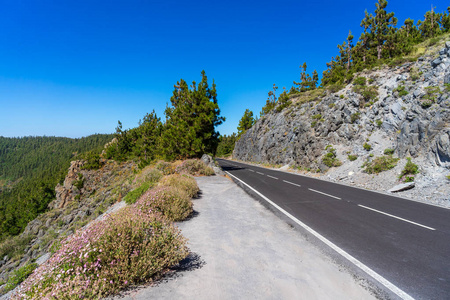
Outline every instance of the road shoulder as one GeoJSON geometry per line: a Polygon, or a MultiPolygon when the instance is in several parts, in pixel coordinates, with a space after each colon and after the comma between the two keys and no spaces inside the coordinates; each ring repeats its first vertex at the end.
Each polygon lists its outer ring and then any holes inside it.
{"type": "Polygon", "coordinates": [[[230,180],[219,176],[196,178],[202,193],[194,202],[195,216],[189,220],[178,224],[184,236],[189,239],[189,247],[192,253],[190,257],[175,275],[170,276],[151,286],[132,290],[116,298],[127,299],[262,299],[375,299],[367,289],[355,281],[354,277],[334,263],[318,249],[309,243],[299,231],[294,229],[252,198],[230,180]]]}

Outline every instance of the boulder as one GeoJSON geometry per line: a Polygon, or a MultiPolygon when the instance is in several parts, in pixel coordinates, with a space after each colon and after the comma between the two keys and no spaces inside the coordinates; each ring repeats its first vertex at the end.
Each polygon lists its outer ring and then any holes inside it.
{"type": "Polygon", "coordinates": [[[392,193],[399,192],[411,189],[415,187],[415,183],[413,182],[408,182],[410,183],[405,183],[397,185],[388,190],[388,192],[392,193]]]}

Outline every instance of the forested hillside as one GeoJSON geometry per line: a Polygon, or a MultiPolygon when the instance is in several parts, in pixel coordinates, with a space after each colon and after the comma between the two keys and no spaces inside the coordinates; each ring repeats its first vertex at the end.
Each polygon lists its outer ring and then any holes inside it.
{"type": "Polygon", "coordinates": [[[33,137],[11,138],[0,137],[0,234],[2,240],[5,236],[19,234],[27,223],[46,210],[48,203],[55,198],[55,187],[57,183],[63,180],[72,159],[77,156],[88,151],[95,151],[100,152],[104,145],[112,139],[112,135],[96,134],[85,138],[75,139],[56,137],[33,137]]]}

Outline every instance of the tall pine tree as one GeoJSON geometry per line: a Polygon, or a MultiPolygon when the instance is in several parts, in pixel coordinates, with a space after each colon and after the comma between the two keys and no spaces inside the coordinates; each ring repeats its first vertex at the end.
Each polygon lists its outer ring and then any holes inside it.
{"type": "Polygon", "coordinates": [[[216,86],[214,80],[211,89],[208,84],[206,75],[203,70],[201,82],[197,85],[195,80],[190,89],[185,81],[182,79],[175,85],[175,89],[171,98],[171,106],[166,108],[165,113],[166,117],[166,121],[162,135],[161,142],[163,155],[168,159],[173,159],[193,157],[199,157],[205,153],[210,153],[214,154],[217,148],[219,133],[215,131],[215,127],[221,124],[226,119],[220,116],[220,111],[217,100],[216,86]]]}

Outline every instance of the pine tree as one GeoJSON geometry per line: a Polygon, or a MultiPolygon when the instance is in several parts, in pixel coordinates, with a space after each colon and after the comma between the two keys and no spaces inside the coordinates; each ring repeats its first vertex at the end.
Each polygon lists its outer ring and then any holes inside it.
{"type": "Polygon", "coordinates": [[[397,18],[395,18],[393,12],[387,13],[385,9],[388,3],[386,0],[378,0],[378,4],[377,2],[376,5],[375,15],[369,24],[375,40],[376,42],[377,55],[377,59],[380,60],[382,55],[383,46],[390,35],[395,34],[395,27],[397,23],[397,18]]]}
{"type": "Polygon", "coordinates": [[[246,109],[244,113],[244,114],[240,120],[237,128],[238,132],[238,138],[254,125],[255,121],[254,116],[253,118],[253,113],[251,110],[247,109],[246,109]]]}
{"type": "Polygon", "coordinates": [[[277,84],[273,84],[273,90],[268,92],[268,98],[266,101],[266,102],[265,106],[262,107],[262,111],[260,112],[260,116],[263,116],[271,112],[275,107],[277,101],[276,92],[276,90],[279,88],[275,85],[277,84]]]}
{"type": "Polygon", "coordinates": [[[161,139],[163,155],[168,159],[172,159],[194,157],[199,157],[205,153],[209,153],[214,154],[217,148],[219,133],[215,131],[215,127],[221,124],[226,119],[220,116],[220,110],[217,101],[216,86],[214,80],[211,89],[207,82],[207,78],[204,71],[202,71],[202,79],[198,86],[194,80],[190,89],[185,81],[182,79],[175,85],[175,89],[171,98],[171,106],[165,109],[166,121],[161,139]]]}
{"type": "Polygon", "coordinates": [[[424,21],[418,20],[417,25],[421,34],[423,38],[429,38],[437,36],[441,32],[440,28],[440,24],[442,16],[441,14],[438,14],[434,12],[434,7],[431,7],[431,11],[426,12],[424,21]]]}

